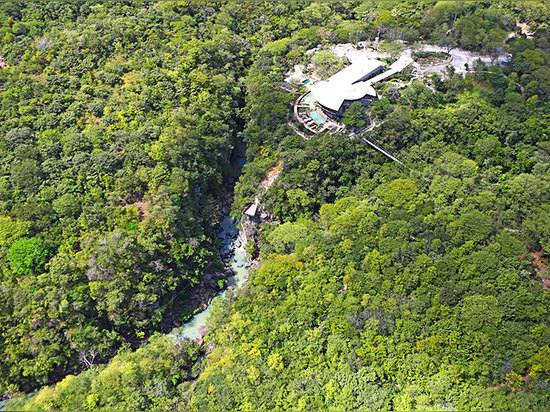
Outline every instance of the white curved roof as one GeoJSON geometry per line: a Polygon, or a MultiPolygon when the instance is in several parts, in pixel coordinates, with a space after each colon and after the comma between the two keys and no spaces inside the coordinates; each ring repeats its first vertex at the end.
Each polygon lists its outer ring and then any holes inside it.
{"type": "Polygon", "coordinates": [[[376,92],[372,86],[370,81],[361,81],[359,80],[376,70],[386,65],[384,63],[376,60],[362,60],[362,61],[354,63],[334,75],[327,80],[317,83],[310,88],[316,100],[322,105],[331,110],[338,111],[340,107],[345,100],[358,100],[368,95],[373,97],[377,96],[376,92]]]}
{"type": "Polygon", "coordinates": [[[359,100],[367,95],[375,97],[377,96],[376,92],[368,81],[354,84],[340,85],[334,84],[324,81],[316,84],[311,89],[315,98],[321,105],[337,112],[345,100],[359,100]]]}

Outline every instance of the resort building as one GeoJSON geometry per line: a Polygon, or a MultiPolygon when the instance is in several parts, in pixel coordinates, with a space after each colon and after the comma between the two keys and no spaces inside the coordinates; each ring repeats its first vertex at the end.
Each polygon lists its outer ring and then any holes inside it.
{"type": "Polygon", "coordinates": [[[369,80],[382,72],[386,64],[380,61],[371,59],[362,59],[354,63],[335,74],[325,81],[318,82],[310,88],[314,98],[319,104],[324,113],[331,118],[336,119],[342,117],[345,111],[354,101],[361,101],[366,107],[377,95],[369,80]]]}

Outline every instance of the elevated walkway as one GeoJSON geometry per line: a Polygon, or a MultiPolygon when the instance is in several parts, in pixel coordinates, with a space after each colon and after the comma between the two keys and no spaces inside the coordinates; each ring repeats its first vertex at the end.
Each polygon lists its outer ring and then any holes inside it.
{"type": "Polygon", "coordinates": [[[406,54],[402,56],[390,66],[388,70],[368,80],[372,84],[382,81],[386,80],[393,75],[398,73],[414,62],[414,61],[410,56],[406,54]]]}

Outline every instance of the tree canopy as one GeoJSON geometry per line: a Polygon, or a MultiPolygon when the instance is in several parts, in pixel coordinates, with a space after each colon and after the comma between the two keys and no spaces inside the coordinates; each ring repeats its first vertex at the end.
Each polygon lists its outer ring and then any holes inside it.
{"type": "Polygon", "coordinates": [[[11,399],[8,410],[130,409],[135,410],[395,409],[466,409],[541,410],[550,408],[550,343],[548,261],[550,246],[550,47],[548,2],[369,1],[271,3],[191,0],[182,2],[2,2],[0,11],[0,394],[11,399]],[[314,61],[327,77],[346,63],[325,51],[330,44],[375,40],[396,58],[404,42],[426,42],[495,56],[510,52],[509,62],[500,67],[476,61],[465,75],[450,70],[421,78],[399,74],[403,87],[380,83],[379,98],[368,108],[352,103],[343,122],[350,128],[377,122],[368,135],[404,162],[404,168],[344,132],[301,138],[287,123],[296,97],[279,87],[293,65],[314,61]],[[162,334],[185,321],[197,308],[198,291],[208,274],[223,270],[217,235],[220,218],[228,211],[232,191],[232,215],[238,218],[258,195],[267,220],[257,226],[246,247],[257,264],[244,288],[216,301],[209,319],[209,333],[201,344],[162,334]],[[233,190],[231,151],[244,142],[247,161],[233,190]],[[280,175],[265,193],[260,183],[275,165],[280,165],[280,175]]]}

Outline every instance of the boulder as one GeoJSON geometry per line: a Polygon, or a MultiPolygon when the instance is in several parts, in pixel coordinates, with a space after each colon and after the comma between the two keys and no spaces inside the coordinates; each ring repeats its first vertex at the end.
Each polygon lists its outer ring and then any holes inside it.
{"type": "Polygon", "coordinates": [[[201,326],[199,326],[199,332],[201,335],[201,340],[207,335],[208,331],[208,327],[203,325],[201,326]]]}

